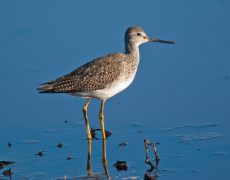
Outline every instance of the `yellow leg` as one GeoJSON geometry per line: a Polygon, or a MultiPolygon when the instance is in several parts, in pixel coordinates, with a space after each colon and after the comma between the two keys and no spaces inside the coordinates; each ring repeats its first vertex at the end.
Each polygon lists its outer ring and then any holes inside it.
{"type": "Polygon", "coordinates": [[[88,98],[87,101],[84,106],[82,110],[83,112],[86,125],[87,139],[92,139],[91,133],[89,125],[87,111],[90,100],[90,98],[88,98]]]}
{"type": "Polygon", "coordinates": [[[104,111],[103,113],[104,109],[104,104],[105,100],[102,100],[100,110],[100,114],[99,115],[101,128],[102,134],[102,139],[105,140],[106,138],[105,134],[104,121],[104,111]]]}
{"type": "Polygon", "coordinates": [[[91,151],[92,139],[88,139],[88,151],[87,162],[87,166],[88,176],[92,176],[93,172],[92,171],[91,164],[90,159],[91,161],[91,151]]]}
{"type": "Polygon", "coordinates": [[[102,159],[102,163],[104,168],[105,174],[107,178],[107,179],[111,179],[110,178],[107,165],[106,150],[106,141],[107,140],[103,139],[103,150],[102,159]]]}

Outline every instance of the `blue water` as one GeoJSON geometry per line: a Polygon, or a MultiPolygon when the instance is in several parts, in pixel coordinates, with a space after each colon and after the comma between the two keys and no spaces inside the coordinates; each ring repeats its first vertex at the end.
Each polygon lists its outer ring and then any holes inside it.
{"type": "MultiPolygon", "coordinates": [[[[137,1],[133,0],[108,2],[108,1],[28,1],[0,1],[0,8],[0,107],[0,147],[0,160],[14,161],[14,164],[4,168],[0,172],[11,168],[13,172],[12,179],[18,179],[24,177],[31,179],[53,179],[66,177],[79,177],[86,176],[87,146],[82,108],[85,100],[65,95],[42,95],[37,93],[36,89],[38,84],[65,74],[82,64],[96,57],[112,52],[124,52],[123,38],[126,28],[132,25],[138,25],[144,28],[148,35],[162,39],[176,41],[174,45],[150,43],[140,46],[141,61],[135,81],[127,90],[107,101],[105,107],[105,128],[114,134],[107,140],[107,153],[108,167],[111,177],[115,179],[130,178],[142,179],[149,167],[145,162],[145,152],[143,140],[148,139],[154,142],[160,142],[158,149],[160,158],[159,169],[159,179],[230,179],[230,173],[230,145],[229,141],[230,133],[230,53],[229,49],[230,35],[230,0],[194,1],[165,0],[161,1],[137,1]],[[129,167],[127,171],[117,171],[112,165],[118,160],[126,160],[129,167]],[[42,150],[46,152],[42,158],[34,155],[42,150]],[[59,149],[55,146],[60,142],[65,146],[59,149]],[[122,142],[127,142],[127,146],[123,147],[117,145],[122,142]],[[8,142],[12,142],[12,148],[7,147],[8,142]],[[66,160],[67,156],[75,157],[71,160],[66,160]]],[[[102,144],[101,140],[94,140],[92,144],[92,154],[91,165],[94,173],[103,173],[103,167],[101,162],[102,144]]],[[[98,112],[100,104],[95,100],[89,105],[89,117],[91,127],[99,128],[98,112]]],[[[149,151],[151,158],[154,159],[153,152],[149,151]]]]}

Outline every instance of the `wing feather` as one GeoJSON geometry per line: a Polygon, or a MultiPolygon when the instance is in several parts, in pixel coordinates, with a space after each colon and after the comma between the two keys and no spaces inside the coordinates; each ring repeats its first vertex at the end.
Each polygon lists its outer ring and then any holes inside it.
{"type": "Polygon", "coordinates": [[[105,88],[107,84],[109,84],[113,82],[120,75],[121,71],[122,62],[124,59],[125,54],[121,54],[115,53],[117,54],[109,54],[103,57],[98,58],[92,61],[81,66],[70,73],[61,77],[60,77],[55,80],[49,81],[45,83],[41,84],[42,85],[38,90],[42,93],[60,93],[83,92],[88,92],[105,88]]]}

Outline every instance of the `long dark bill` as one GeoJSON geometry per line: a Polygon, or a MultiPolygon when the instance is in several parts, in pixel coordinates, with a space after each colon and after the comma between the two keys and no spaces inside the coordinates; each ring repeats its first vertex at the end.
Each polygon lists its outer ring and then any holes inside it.
{"type": "Polygon", "coordinates": [[[164,43],[173,44],[176,42],[172,41],[162,40],[155,38],[149,38],[149,41],[153,42],[164,43]]]}

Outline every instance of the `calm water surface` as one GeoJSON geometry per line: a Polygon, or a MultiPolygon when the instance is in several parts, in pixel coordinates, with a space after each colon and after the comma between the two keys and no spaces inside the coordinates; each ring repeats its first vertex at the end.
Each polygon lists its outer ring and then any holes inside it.
{"type": "MultiPolygon", "coordinates": [[[[176,41],[176,45],[158,44],[146,44],[140,47],[141,61],[136,79],[130,88],[106,102],[105,109],[105,121],[106,129],[114,134],[107,139],[107,152],[108,170],[112,179],[143,179],[146,172],[150,167],[145,161],[145,150],[143,140],[148,139],[153,142],[160,142],[157,146],[160,159],[158,170],[160,180],[175,179],[230,179],[230,173],[230,145],[229,141],[230,133],[230,53],[229,49],[230,33],[230,2],[227,0],[197,1],[165,1],[117,1],[113,3],[105,1],[97,2],[77,1],[44,1],[34,2],[30,1],[0,2],[0,84],[1,89],[0,98],[0,133],[0,160],[11,161],[16,163],[0,169],[0,173],[11,168],[13,173],[12,179],[28,178],[33,179],[62,179],[66,176],[73,178],[87,176],[87,143],[83,116],[81,110],[86,100],[65,95],[41,95],[36,92],[37,84],[53,79],[71,71],[76,67],[94,58],[110,52],[124,51],[123,38],[125,29],[131,25],[141,25],[149,35],[163,39],[176,41]],[[117,171],[113,165],[117,160],[126,161],[128,165],[128,171],[117,171]],[[40,157],[34,154],[44,150],[44,156],[40,157]],[[128,143],[123,148],[118,144],[123,142],[128,143]],[[58,142],[64,144],[62,148],[57,147],[58,142]],[[9,141],[12,145],[9,149],[7,145],[9,141]],[[67,160],[68,156],[74,159],[67,160]]],[[[102,140],[93,140],[92,145],[91,165],[93,173],[100,177],[105,178],[102,162],[102,140]]],[[[99,128],[98,114],[100,104],[94,99],[89,106],[90,127],[99,128]]],[[[154,164],[154,155],[150,148],[149,155],[154,164]]],[[[3,180],[10,178],[0,175],[3,180]]]]}

